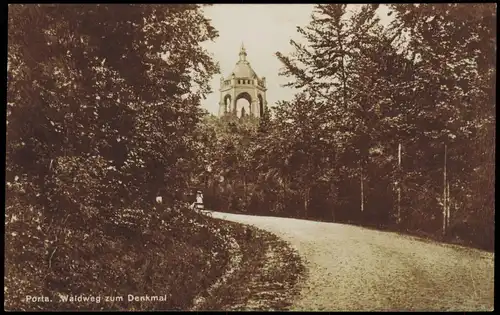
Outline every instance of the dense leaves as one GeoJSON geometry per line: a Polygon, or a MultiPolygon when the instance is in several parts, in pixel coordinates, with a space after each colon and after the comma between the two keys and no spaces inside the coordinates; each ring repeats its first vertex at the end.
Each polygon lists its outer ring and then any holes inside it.
{"type": "MultiPolygon", "coordinates": [[[[218,242],[214,231],[198,217],[174,210],[180,208],[198,160],[195,143],[199,142],[195,130],[202,113],[198,103],[210,89],[207,83],[218,67],[199,44],[216,37],[217,33],[195,4],[170,5],[110,4],[82,5],[21,5],[9,5],[6,176],[8,184],[6,203],[6,258],[6,307],[10,309],[30,309],[48,307],[42,303],[26,304],[25,295],[50,296],[57,302],[56,294],[113,294],[120,287],[124,294],[173,294],[163,308],[185,308],[203,280],[203,274],[189,275],[195,270],[202,270],[201,262],[214,263],[214,269],[205,275],[212,280],[224,265],[224,260],[213,260],[211,250],[222,252],[224,245],[218,242]],[[156,280],[140,272],[134,275],[125,266],[132,263],[156,272],[156,280]],[[156,196],[162,196],[165,207],[160,209],[153,206],[156,196]],[[179,259],[178,263],[169,258],[173,252],[179,259]],[[164,248],[170,240],[172,248],[164,248]]],[[[53,304],[54,308],[107,308],[102,305],[67,305],[53,304]]]]}
{"type": "Polygon", "coordinates": [[[212,185],[219,203],[224,202],[227,209],[366,224],[458,238],[482,247],[492,248],[494,219],[494,161],[495,35],[495,6],[490,4],[402,4],[388,6],[393,20],[388,27],[382,27],[378,14],[378,5],[362,5],[352,12],[346,4],[322,4],[315,7],[310,25],[296,29],[307,43],[290,42],[296,51],[287,57],[278,51],[277,56],[283,64],[282,74],[290,78],[289,85],[301,90],[292,101],[279,103],[274,110],[273,119],[263,118],[256,131],[247,132],[246,123],[220,121],[213,127],[217,136],[211,151],[222,163],[216,164],[214,172],[236,172],[225,182],[212,185]],[[232,200],[240,200],[241,205],[233,205],[232,200]],[[443,216],[446,211],[450,212],[449,219],[443,216]]]}

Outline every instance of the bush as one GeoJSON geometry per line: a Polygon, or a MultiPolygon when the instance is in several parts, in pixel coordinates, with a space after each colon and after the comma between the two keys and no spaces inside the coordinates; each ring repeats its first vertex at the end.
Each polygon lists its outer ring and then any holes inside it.
{"type": "Polygon", "coordinates": [[[23,201],[19,193],[10,189],[7,205],[9,212],[6,218],[6,255],[5,308],[11,310],[122,310],[131,309],[144,310],[187,309],[195,296],[213,282],[223,271],[228,259],[225,238],[228,234],[218,222],[214,222],[180,205],[158,207],[147,216],[140,210],[122,209],[110,220],[101,225],[106,229],[90,228],[86,225],[74,226],[43,226],[43,212],[23,201]],[[125,296],[124,302],[78,303],[58,303],[61,295],[125,296]],[[168,300],[164,302],[126,302],[127,294],[168,296],[168,300]],[[51,297],[52,303],[28,303],[24,300],[26,295],[51,297]],[[134,225],[128,222],[139,223],[134,225]]]}

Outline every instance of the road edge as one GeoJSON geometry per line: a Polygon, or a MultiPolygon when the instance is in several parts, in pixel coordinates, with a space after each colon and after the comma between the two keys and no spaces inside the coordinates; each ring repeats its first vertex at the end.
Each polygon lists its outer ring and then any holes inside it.
{"type": "Polygon", "coordinates": [[[275,234],[252,226],[225,220],[213,218],[223,222],[231,230],[231,238],[237,241],[238,250],[230,252],[235,262],[229,266],[226,273],[222,276],[223,280],[217,282],[202,299],[198,299],[193,309],[200,310],[247,311],[285,311],[290,309],[294,301],[301,291],[301,287],[308,275],[308,271],[304,260],[290,244],[275,234]]]}

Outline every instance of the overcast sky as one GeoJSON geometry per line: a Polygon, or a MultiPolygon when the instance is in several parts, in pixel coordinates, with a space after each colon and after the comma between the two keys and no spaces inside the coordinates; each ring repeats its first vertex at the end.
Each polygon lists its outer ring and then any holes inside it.
{"type": "MultiPolygon", "coordinates": [[[[227,77],[233,69],[239,58],[239,50],[243,41],[247,52],[247,59],[259,77],[266,77],[267,83],[267,100],[270,107],[279,100],[291,100],[295,92],[291,89],[280,86],[287,83],[288,79],[278,75],[281,65],[275,55],[277,51],[287,54],[291,52],[292,48],[289,43],[292,38],[300,42],[301,36],[296,31],[296,26],[305,26],[309,23],[311,14],[313,10],[313,4],[215,4],[204,8],[205,15],[210,19],[212,24],[219,32],[219,37],[213,42],[209,42],[202,44],[220,64],[221,74],[214,76],[211,82],[213,92],[202,103],[203,108],[214,114],[218,114],[220,75],[227,77]]],[[[380,14],[383,23],[387,19],[387,14],[380,14]]],[[[380,12],[387,10],[381,7],[380,12]]]]}

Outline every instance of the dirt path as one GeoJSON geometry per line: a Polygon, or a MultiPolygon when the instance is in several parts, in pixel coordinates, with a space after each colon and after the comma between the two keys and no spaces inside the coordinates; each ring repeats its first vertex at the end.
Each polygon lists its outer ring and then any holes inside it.
{"type": "Polygon", "coordinates": [[[413,237],[361,228],[354,226],[284,218],[253,216],[213,212],[214,217],[251,225],[274,233],[290,243],[305,260],[309,278],[302,284],[300,295],[290,310],[354,311],[359,310],[374,311],[378,310],[466,311],[493,310],[494,292],[494,254],[452,245],[439,244],[420,240],[413,237]]]}

